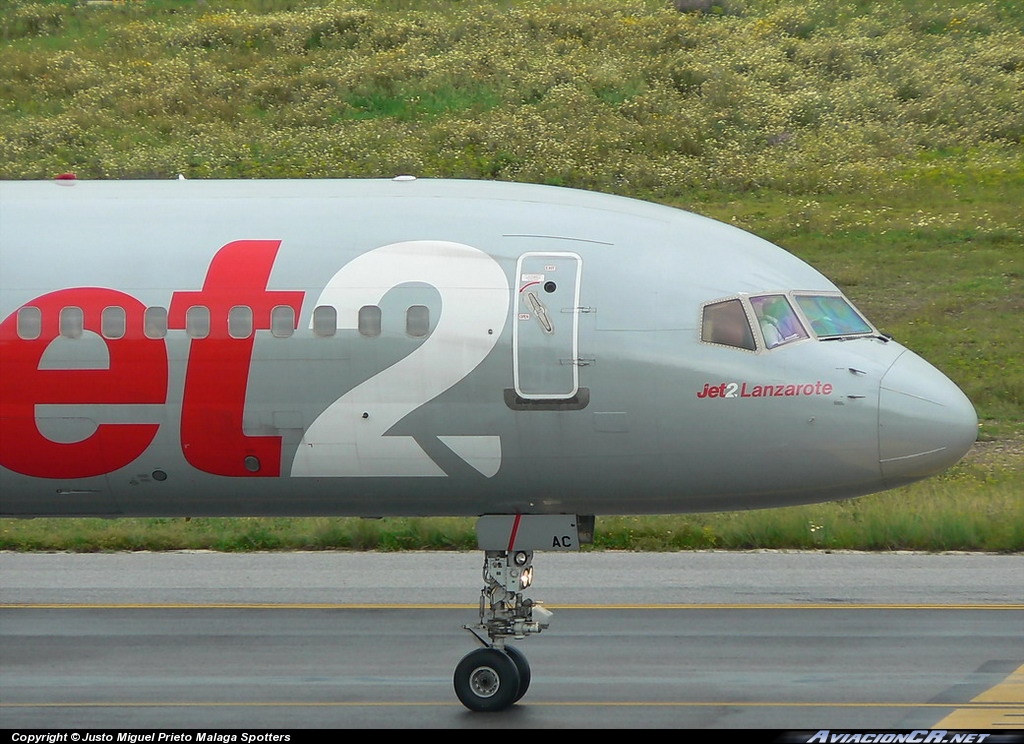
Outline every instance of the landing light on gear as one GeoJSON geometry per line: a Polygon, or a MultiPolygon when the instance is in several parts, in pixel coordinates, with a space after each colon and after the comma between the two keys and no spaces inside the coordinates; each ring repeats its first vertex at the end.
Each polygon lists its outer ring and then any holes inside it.
{"type": "Polygon", "coordinates": [[[464,626],[484,646],[468,653],[456,667],[453,680],[456,696],[470,710],[482,712],[500,711],[520,700],[529,688],[532,676],[528,662],[522,652],[507,643],[509,639],[520,640],[549,628],[552,613],[539,602],[522,596],[521,592],[533,583],[533,550],[577,550],[581,541],[592,541],[594,517],[577,517],[573,515],[493,515],[479,518],[477,526],[478,544],[485,554],[483,572],[484,585],[480,595],[478,624],[464,626]]]}

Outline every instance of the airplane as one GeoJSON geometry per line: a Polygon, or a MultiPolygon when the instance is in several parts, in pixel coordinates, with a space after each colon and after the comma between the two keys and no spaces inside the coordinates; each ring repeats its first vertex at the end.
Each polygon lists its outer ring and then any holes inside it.
{"type": "Polygon", "coordinates": [[[528,597],[535,551],[572,551],[593,539],[595,515],[639,515],[771,508],[849,498],[899,486],[939,473],[958,461],[976,440],[978,419],[970,401],[948,377],[875,327],[829,279],[784,249],[736,227],[679,209],[620,196],[536,184],[399,177],[378,179],[95,181],[68,176],[50,180],[0,183],[0,516],[199,517],[236,516],[473,517],[484,564],[478,623],[464,626],[480,645],[458,662],[452,679],[456,696],[470,711],[500,711],[520,701],[531,683],[530,665],[514,642],[549,628],[552,612],[528,597]]]}

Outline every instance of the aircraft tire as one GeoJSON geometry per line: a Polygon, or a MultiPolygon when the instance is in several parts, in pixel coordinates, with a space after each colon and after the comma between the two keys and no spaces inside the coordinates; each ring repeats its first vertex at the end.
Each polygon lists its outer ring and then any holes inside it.
{"type": "Polygon", "coordinates": [[[480,712],[493,712],[503,710],[516,701],[520,686],[520,675],[516,664],[508,654],[500,650],[488,647],[476,649],[465,656],[456,667],[453,680],[456,694],[460,701],[470,710],[480,712]]]}
{"type": "Polygon", "coordinates": [[[524,696],[529,688],[532,677],[530,666],[524,654],[516,647],[510,646],[506,646],[504,650],[512,660],[516,667],[519,674],[519,684],[517,692],[512,703],[516,702],[524,696]]]}

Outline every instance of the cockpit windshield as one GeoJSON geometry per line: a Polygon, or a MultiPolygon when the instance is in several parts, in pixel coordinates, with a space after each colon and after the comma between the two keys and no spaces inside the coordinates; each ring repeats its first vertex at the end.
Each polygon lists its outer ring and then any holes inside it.
{"type": "Polygon", "coordinates": [[[702,307],[701,340],[708,343],[753,351],[769,350],[797,341],[815,338],[827,340],[873,335],[878,333],[840,293],[820,294],[778,291],[761,295],[744,295],[711,301],[702,307]]]}
{"type": "Polygon", "coordinates": [[[788,342],[809,338],[808,334],[786,296],[778,294],[751,297],[750,302],[756,316],[766,348],[770,349],[788,342]]]}
{"type": "Polygon", "coordinates": [[[794,297],[801,310],[810,323],[813,331],[817,336],[823,338],[870,334],[874,333],[873,329],[845,298],[839,295],[817,295],[795,294],[794,297]]]}

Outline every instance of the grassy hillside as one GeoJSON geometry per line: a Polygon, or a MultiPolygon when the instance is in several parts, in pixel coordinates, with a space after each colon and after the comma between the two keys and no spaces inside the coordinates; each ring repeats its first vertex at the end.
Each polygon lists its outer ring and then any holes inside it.
{"type": "Polygon", "coordinates": [[[479,1],[349,2],[138,0],[109,5],[7,1],[4,13],[2,178],[48,177],[65,168],[93,178],[387,176],[397,173],[539,181],[666,199],[692,200],[697,193],[771,190],[789,194],[897,193],[921,179],[998,179],[1021,168],[1024,2],[806,2],[799,0],[705,0],[711,11],[680,13],[669,2],[594,0],[564,3],[479,1]]]}
{"type": "MultiPolygon", "coordinates": [[[[830,545],[837,547],[842,524],[901,524],[897,514],[942,515],[946,527],[924,526],[924,533],[959,532],[976,536],[946,544],[1024,546],[1024,151],[1024,0],[851,0],[840,2],[793,0],[567,0],[337,0],[128,0],[112,3],[0,0],[0,179],[48,178],[70,170],[82,178],[390,177],[396,174],[516,180],[581,187],[660,201],[741,225],[804,257],[837,282],[876,324],[947,372],[973,399],[983,422],[978,450],[946,476],[886,495],[856,501],[859,510],[877,505],[877,518],[843,506],[828,514],[830,545]],[[1000,537],[977,538],[977,517],[1005,528],[1000,537]]],[[[708,537],[704,545],[761,545],[767,537],[725,538],[736,518],[726,516],[675,523],[669,533],[708,537]]],[[[797,511],[801,539],[820,542],[826,515],[797,511]]],[[[282,525],[245,522],[233,544],[263,544],[245,534],[275,534],[282,525]]],[[[880,539],[877,530],[850,540],[861,545],[898,545],[906,535],[880,539]]],[[[368,533],[357,525],[334,544],[362,544],[368,533]]],[[[303,525],[306,534],[338,533],[337,524],[303,525]]],[[[30,526],[3,523],[5,541],[30,526]]],[[[647,523],[632,521],[623,531],[648,534],[647,523]]]]}

